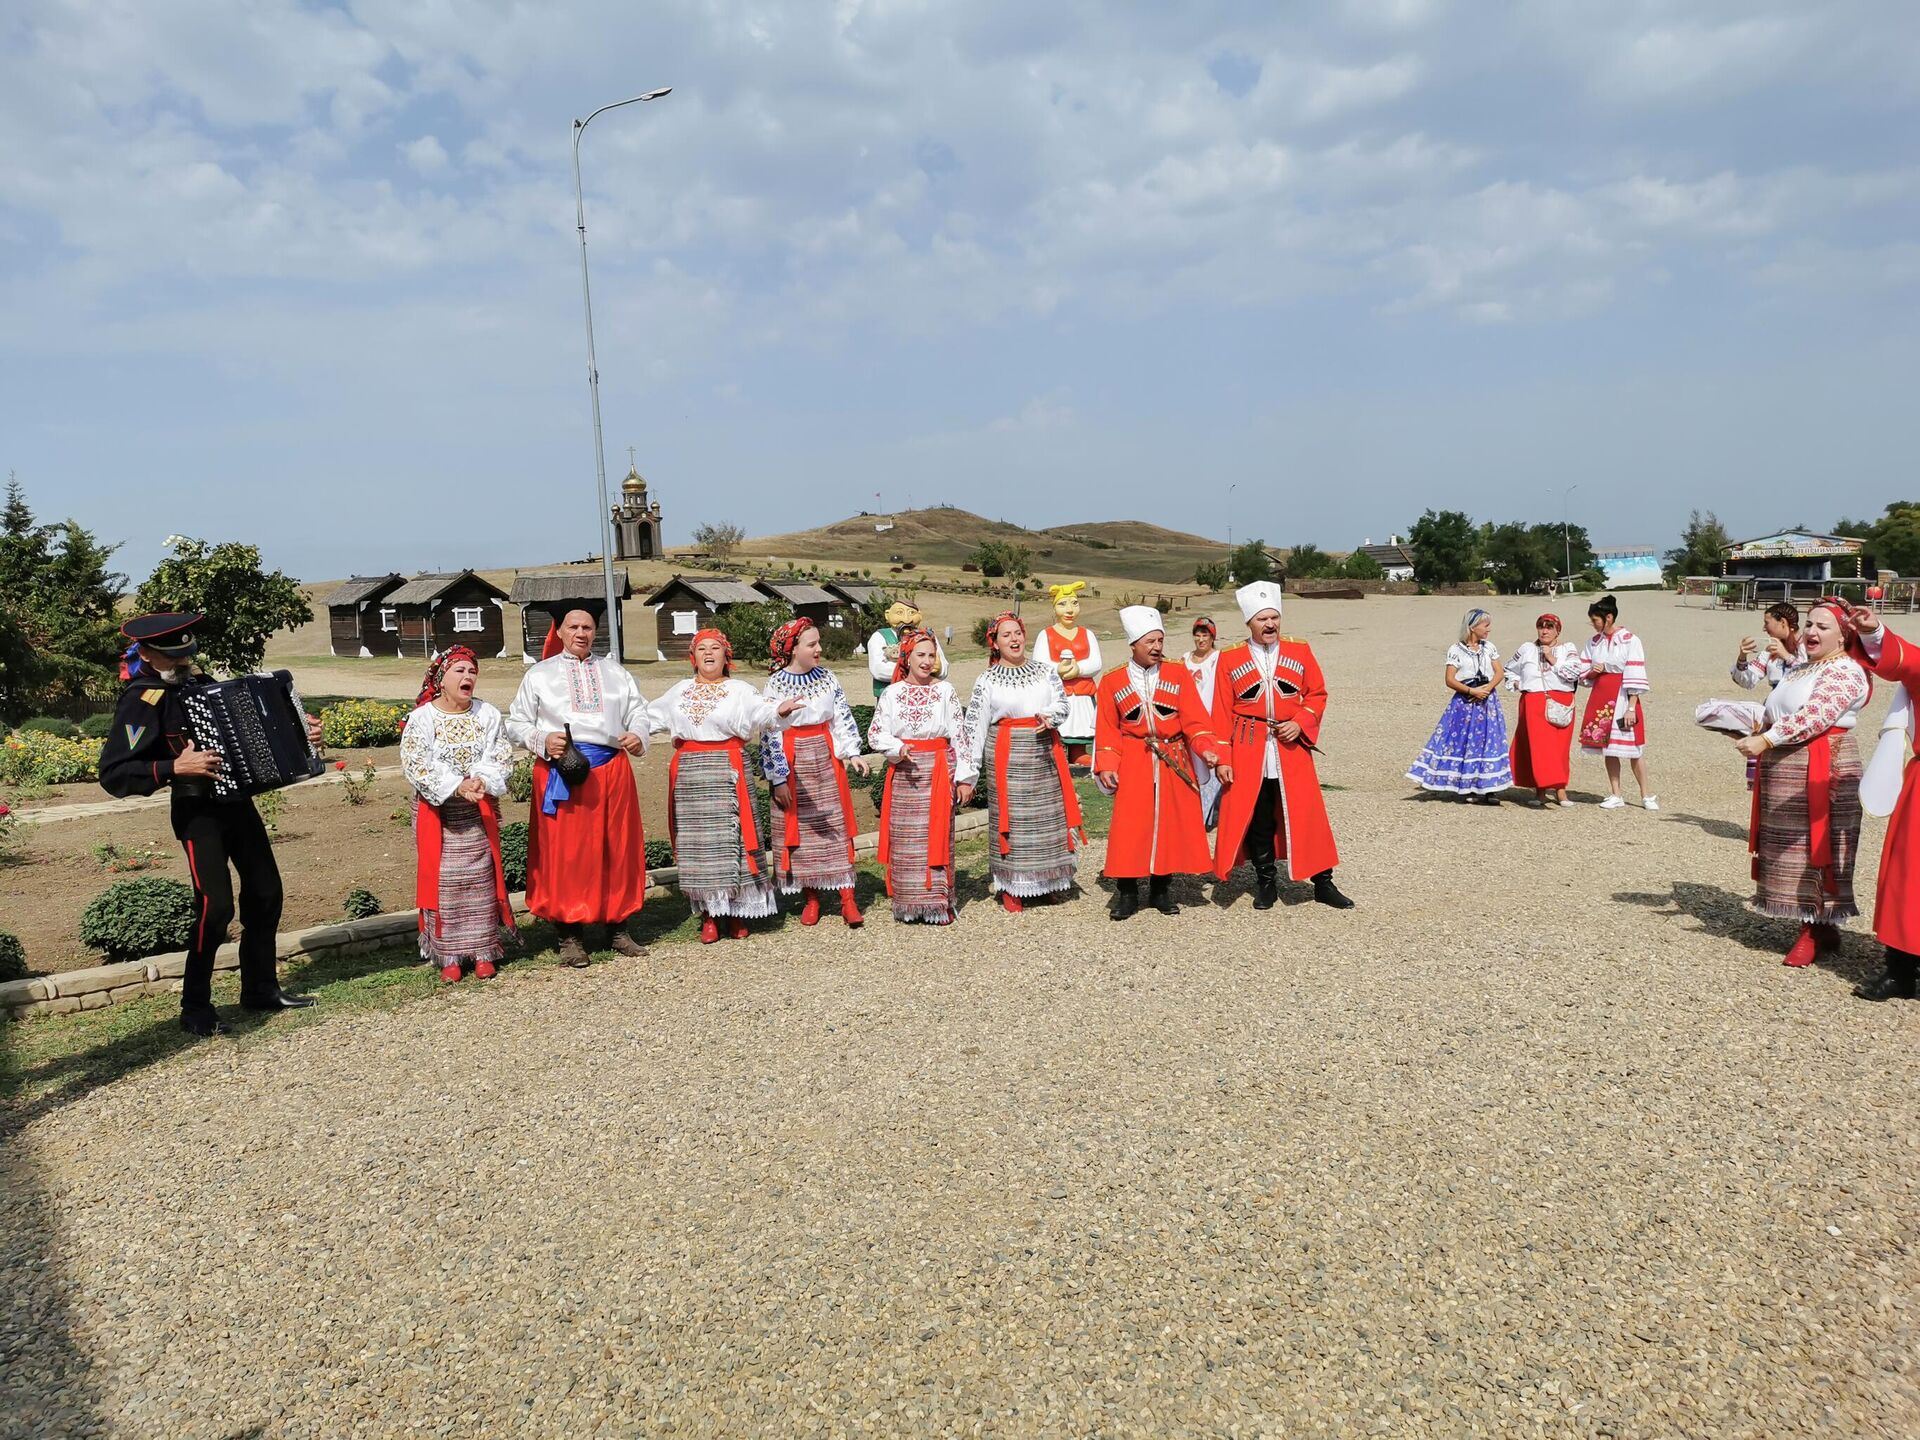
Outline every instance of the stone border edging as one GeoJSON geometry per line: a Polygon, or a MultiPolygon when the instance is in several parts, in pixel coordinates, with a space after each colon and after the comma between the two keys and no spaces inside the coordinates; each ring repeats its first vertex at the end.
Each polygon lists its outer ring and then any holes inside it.
{"type": "MultiPolygon", "coordinates": [[[[179,992],[187,954],[180,952],[0,983],[0,1018],[18,1020],[96,1009],[153,994],[179,992]]],[[[362,953],[385,948],[417,933],[419,911],[411,909],[361,919],[331,923],[276,937],[276,961],[329,952],[362,953]]],[[[665,895],[677,881],[677,866],[649,872],[648,896],[665,895]]],[[[970,809],[956,817],[956,834],[967,834],[987,828],[987,811],[970,809]]],[[[238,944],[230,941],[215,952],[215,973],[238,970],[238,944]]],[[[856,856],[872,856],[878,849],[877,831],[855,836],[854,845],[856,856]]],[[[524,891],[510,897],[516,915],[528,914],[524,891]]]]}
{"type": "MultiPolygon", "coordinates": [[[[76,803],[37,810],[14,810],[13,818],[25,824],[47,824],[69,819],[88,818],[162,807],[171,804],[170,796],[163,792],[152,795],[76,803]]],[[[303,786],[344,783],[350,774],[330,769],[325,773],[298,783],[303,786]]],[[[403,767],[397,765],[375,766],[377,778],[403,775],[403,767]]],[[[354,771],[351,778],[359,778],[361,771],[354,771]]]]}

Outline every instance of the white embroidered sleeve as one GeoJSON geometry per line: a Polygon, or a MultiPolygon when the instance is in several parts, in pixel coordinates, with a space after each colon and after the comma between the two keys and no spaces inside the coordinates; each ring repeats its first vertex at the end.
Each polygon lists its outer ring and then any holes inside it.
{"type": "Polygon", "coordinates": [[[416,792],[431,805],[438,807],[456,790],[463,777],[445,762],[440,750],[431,707],[423,706],[410,714],[403,730],[401,752],[403,773],[416,792]]]}

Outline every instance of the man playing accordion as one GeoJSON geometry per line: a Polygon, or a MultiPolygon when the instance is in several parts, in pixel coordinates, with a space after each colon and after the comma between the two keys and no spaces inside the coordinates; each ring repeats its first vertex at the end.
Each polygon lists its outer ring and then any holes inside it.
{"type": "MultiPolygon", "coordinates": [[[[99,764],[100,784],[114,797],[145,796],[170,786],[172,827],[186,854],[196,909],[183,980],[180,1026],[190,1034],[207,1037],[225,1031],[210,994],[214,957],[235,915],[235,896],[229,867],[239,875],[241,1005],[245,1010],[268,1013],[313,1005],[312,998],[285,994],[278,984],[275,941],[284,896],[269,837],[250,797],[216,798],[213,783],[221,767],[219,754],[196,748],[187,716],[186,693],[212,680],[191,664],[199,648],[194,631],[205,617],[191,613],[158,613],[130,619],[121,630],[130,643],[122,670],[125,682],[99,764]]],[[[308,739],[318,744],[319,720],[307,715],[308,739]]]]}

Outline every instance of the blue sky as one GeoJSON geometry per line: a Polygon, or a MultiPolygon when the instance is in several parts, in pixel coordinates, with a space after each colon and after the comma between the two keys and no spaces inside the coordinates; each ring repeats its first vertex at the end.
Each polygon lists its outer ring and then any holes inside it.
{"type": "Polygon", "coordinates": [[[116,540],[137,578],[173,532],[251,540],[294,574],[537,562],[583,555],[598,542],[567,138],[574,115],[659,84],[673,96],[596,119],[583,148],[609,471],[635,446],[678,542],[702,519],[784,531],[872,506],[943,501],[1033,525],[1127,517],[1343,549],[1447,505],[1487,518],[1557,519],[1564,495],[1601,545],[1671,544],[1690,507],[1714,509],[1737,535],[1867,513],[1915,492],[1915,300],[1920,297],[1920,32],[1910,0],[1721,3],[1612,0],[1143,3],[480,3],[476,0],[13,0],[0,18],[0,455],[43,515],[72,514],[116,540]]]}

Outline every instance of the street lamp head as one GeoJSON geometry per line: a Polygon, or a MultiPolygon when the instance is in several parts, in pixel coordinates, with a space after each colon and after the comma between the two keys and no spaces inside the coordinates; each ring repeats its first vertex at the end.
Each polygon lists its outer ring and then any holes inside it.
{"type": "Polygon", "coordinates": [[[663,87],[644,94],[639,97],[642,101],[650,101],[662,98],[672,93],[672,87],[663,87]]]}

